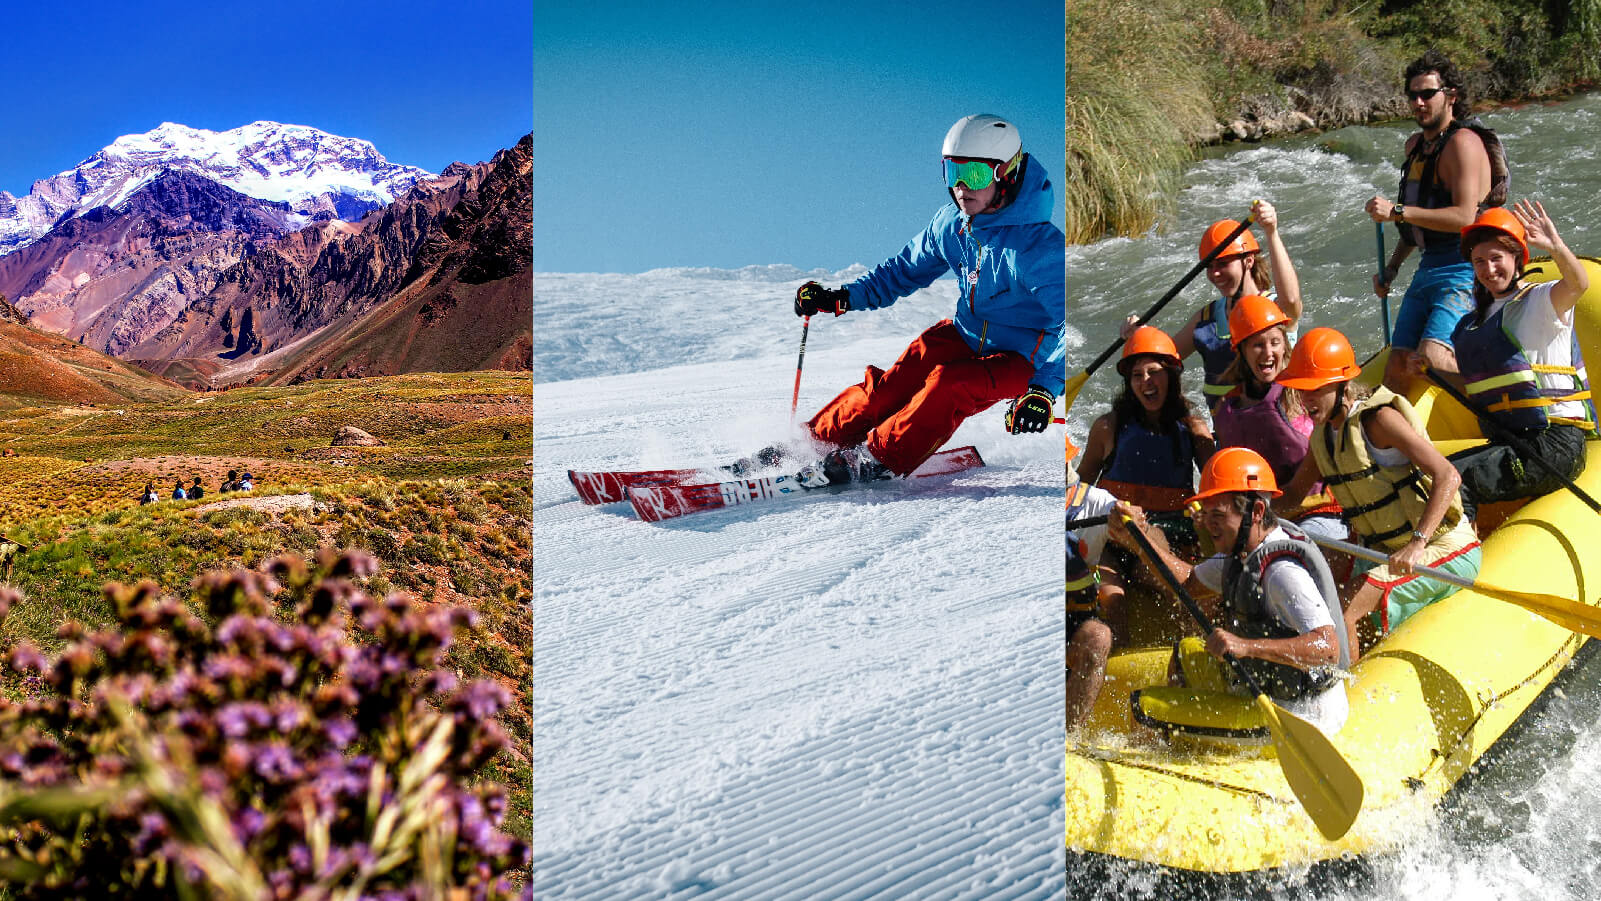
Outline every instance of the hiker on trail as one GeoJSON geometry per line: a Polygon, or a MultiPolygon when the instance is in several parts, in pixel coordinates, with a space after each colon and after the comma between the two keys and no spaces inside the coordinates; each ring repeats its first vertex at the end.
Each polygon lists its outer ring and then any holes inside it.
{"type": "Polygon", "coordinates": [[[1505,201],[1508,178],[1505,157],[1498,137],[1471,114],[1462,76],[1446,55],[1432,49],[1406,67],[1404,77],[1411,110],[1421,130],[1407,139],[1398,202],[1377,194],[1363,208],[1376,223],[1395,222],[1402,237],[1381,274],[1374,277],[1375,294],[1385,297],[1402,264],[1416,246],[1422,249],[1421,259],[1397,312],[1383,383],[1392,390],[1406,396],[1413,382],[1412,356],[1420,353],[1431,367],[1454,370],[1452,337],[1458,321],[1473,310],[1473,266],[1460,254],[1461,233],[1485,207],[1500,207],[1505,201]]]}
{"type": "Polygon", "coordinates": [[[9,582],[12,577],[13,568],[16,557],[29,548],[0,533],[0,580],[9,582]]]}
{"type": "MultiPolygon", "coordinates": [[[[1251,698],[1255,695],[1224,662],[1225,655],[1234,655],[1274,699],[1331,735],[1348,719],[1349,703],[1338,670],[1348,668],[1337,587],[1320,550],[1297,527],[1275,517],[1270,501],[1280,493],[1270,465],[1256,452],[1238,447],[1219,450],[1207,463],[1192,501],[1200,510],[1195,516],[1219,552],[1194,566],[1170,553],[1160,532],[1145,521],[1139,508],[1120,502],[1110,524],[1111,536],[1120,542],[1131,541],[1125,530],[1136,527],[1149,541],[1163,563],[1217,625],[1210,635],[1182,638],[1175,647],[1169,666],[1169,684],[1216,696],[1215,705],[1227,715],[1236,739],[1268,739],[1266,725],[1251,698]]],[[[1135,719],[1162,727],[1160,700],[1173,689],[1141,689],[1132,702],[1135,719]]]]}
{"type": "MultiPolygon", "coordinates": [[[[1125,383],[1110,412],[1099,417],[1092,425],[1077,474],[1083,481],[1103,487],[1116,497],[1144,508],[1164,531],[1176,553],[1197,557],[1200,551],[1197,533],[1185,506],[1193,492],[1195,473],[1215,451],[1215,441],[1203,418],[1193,411],[1179,383],[1184,369],[1171,338],[1155,327],[1142,326],[1126,342],[1117,368],[1125,383]]],[[[1138,567],[1138,556],[1114,549],[1119,569],[1126,573],[1150,570],[1138,567]]]]}
{"type": "Polygon", "coordinates": [[[1382,636],[1423,607],[1456,593],[1457,586],[1419,575],[1414,566],[1424,564],[1470,580],[1477,575],[1482,555],[1472,521],[1464,515],[1459,489],[1461,476],[1430,442],[1423,422],[1406,399],[1381,386],[1373,391],[1353,380],[1360,374],[1349,340],[1333,328],[1319,327],[1308,332],[1296,346],[1278,382],[1299,390],[1315,426],[1309,442],[1310,450],[1276,506],[1293,510],[1316,482],[1322,481],[1339,501],[1351,530],[1367,545],[1389,554],[1388,563],[1373,569],[1358,561],[1358,575],[1344,587],[1345,621],[1351,660],[1358,657],[1358,624],[1371,613],[1378,613],[1378,634],[1382,636]]]}
{"type": "Polygon", "coordinates": [[[227,479],[220,487],[220,491],[224,493],[232,492],[238,490],[238,474],[237,470],[229,470],[227,474],[227,479]]]}
{"type": "MultiPolygon", "coordinates": [[[[1287,335],[1293,344],[1296,323],[1301,317],[1303,308],[1297,273],[1280,236],[1276,208],[1264,199],[1253,202],[1254,221],[1262,227],[1268,250],[1264,258],[1259,242],[1247,228],[1208,265],[1207,276],[1220,295],[1201,307],[1172,338],[1181,361],[1195,351],[1201,354],[1205,380],[1203,391],[1209,410],[1233,387],[1222,378],[1236,356],[1231,342],[1230,313],[1243,297],[1260,294],[1276,302],[1289,319],[1287,335]]],[[[1204,259],[1240,225],[1235,219],[1222,219],[1209,226],[1201,238],[1198,249],[1199,259],[1204,259]]],[[[1122,330],[1127,338],[1139,317],[1130,314],[1122,330]]]]}
{"type": "Polygon", "coordinates": [[[203,498],[205,491],[202,485],[202,480],[201,476],[196,475],[193,480],[193,484],[188,490],[188,499],[199,499],[203,498]]]}
{"type": "Polygon", "coordinates": [[[237,490],[243,492],[248,492],[253,490],[253,476],[247,470],[240,478],[237,484],[237,490]]]}
{"type": "Polygon", "coordinates": [[[147,482],[140,497],[139,502],[142,505],[153,503],[159,499],[152,482],[147,482]]]}
{"type": "Polygon", "coordinates": [[[182,480],[180,478],[175,480],[174,488],[171,497],[174,500],[185,500],[187,497],[182,480]]]}
{"type": "MultiPolygon", "coordinates": [[[[1492,421],[1517,434],[1539,457],[1572,480],[1585,468],[1585,438],[1595,430],[1595,415],[1584,363],[1574,333],[1574,305],[1589,287],[1587,270],[1562,240],[1543,205],[1523,200],[1510,209],[1489,208],[1461,233],[1461,250],[1475,271],[1474,310],[1458,324],[1453,336],[1460,375],[1442,369],[1492,421]],[[1538,284],[1521,283],[1531,247],[1551,255],[1562,278],[1538,284]]],[[[1524,458],[1502,433],[1486,432],[1490,443],[1455,454],[1450,460],[1462,475],[1464,500],[1471,516],[1477,504],[1543,495],[1562,487],[1562,480],[1535,461],[1524,458]]]]}
{"type": "Polygon", "coordinates": [[[797,289],[794,309],[797,316],[879,309],[930,285],[945,272],[955,273],[960,294],[954,319],[943,320],[922,332],[887,371],[869,365],[863,381],[844,390],[807,422],[812,438],[836,448],[820,464],[803,469],[800,480],[807,487],[909,475],[948,440],[965,418],[1012,398],[1006,426],[1014,434],[1041,432],[1051,423],[1053,402],[1065,385],[1065,238],[1049,220],[1055,203],[1052,185],[1040,161],[1023,151],[1017,127],[997,115],[966,116],[949,129],[942,146],[945,180],[951,199],[901,252],[851,284],[833,290],[811,281],[797,289]]]}
{"type": "Polygon", "coordinates": [[[1069,440],[1067,444],[1067,465],[1066,598],[1066,724],[1070,735],[1086,720],[1104,683],[1106,663],[1111,647],[1128,639],[1122,601],[1125,593],[1122,580],[1114,571],[1099,566],[1106,537],[1106,526],[1073,527],[1075,521],[1109,514],[1117,500],[1107,491],[1080,481],[1071,464],[1077,450],[1069,440]]]}

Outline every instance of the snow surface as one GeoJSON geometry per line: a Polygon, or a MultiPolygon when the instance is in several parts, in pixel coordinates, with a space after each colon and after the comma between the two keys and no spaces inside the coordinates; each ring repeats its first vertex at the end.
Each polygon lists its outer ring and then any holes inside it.
{"type": "MultiPolygon", "coordinates": [[[[565,478],[565,470],[717,464],[794,433],[788,424],[800,327],[791,310],[794,288],[809,277],[834,285],[855,275],[770,266],[732,271],[673,269],[634,275],[537,273],[535,280],[534,425],[534,896],[542,898],[1060,898],[1064,895],[1062,434],[1007,436],[1000,405],[967,421],[951,443],[976,444],[990,465],[968,473],[698,515],[656,525],[639,522],[626,504],[584,507],[565,478]]],[[[886,368],[916,333],[951,313],[956,283],[945,280],[887,310],[812,319],[801,389],[801,420],[874,364],[886,368]]]]}

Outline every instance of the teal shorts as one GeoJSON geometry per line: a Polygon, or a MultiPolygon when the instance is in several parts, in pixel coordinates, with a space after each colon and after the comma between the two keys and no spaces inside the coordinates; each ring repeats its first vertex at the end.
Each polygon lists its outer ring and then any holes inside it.
{"type": "MultiPolygon", "coordinates": [[[[1367,564],[1364,568],[1368,581],[1379,586],[1382,592],[1380,604],[1371,616],[1381,634],[1386,634],[1426,606],[1449,597],[1461,589],[1457,586],[1417,574],[1401,577],[1388,577],[1388,568],[1367,564]]],[[[1481,547],[1477,542],[1445,560],[1425,564],[1468,580],[1476,578],[1482,562],[1481,547]]]]}

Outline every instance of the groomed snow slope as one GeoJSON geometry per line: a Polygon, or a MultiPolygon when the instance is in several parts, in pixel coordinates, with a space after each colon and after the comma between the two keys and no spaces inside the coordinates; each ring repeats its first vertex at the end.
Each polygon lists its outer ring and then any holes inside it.
{"type": "MultiPolygon", "coordinates": [[[[1062,434],[1007,436],[998,406],[963,425],[952,444],[977,444],[990,466],[969,473],[698,515],[654,526],[637,521],[627,504],[583,507],[565,478],[565,470],[716,464],[788,435],[799,326],[790,309],[795,286],[810,276],[833,285],[856,274],[755,267],[738,271],[660,270],[639,275],[539,274],[535,282],[534,662],[535,844],[532,891],[539,898],[1061,898],[1065,892],[1062,807],[1063,703],[1062,434]]],[[[802,419],[873,364],[886,367],[917,332],[951,312],[957,291],[947,279],[888,310],[813,319],[801,391],[802,419]]]]}

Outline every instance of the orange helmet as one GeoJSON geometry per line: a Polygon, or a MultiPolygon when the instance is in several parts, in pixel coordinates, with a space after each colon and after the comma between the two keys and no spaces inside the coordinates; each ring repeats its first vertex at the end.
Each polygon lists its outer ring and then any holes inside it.
{"type": "Polygon", "coordinates": [[[1117,367],[1119,373],[1126,377],[1133,364],[1133,358],[1142,355],[1152,355],[1164,358],[1164,364],[1182,368],[1182,363],[1173,340],[1163,331],[1151,326],[1140,326],[1127,340],[1117,367]]]}
{"type": "Polygon", "coordinates": [[[1200,491],[1190,500],[1195,501],[1216,495],[1234,492],[1265,492],[1275,497],[1283,493],[1278,489],[1272,468],[1257,451],[1244,447],[1235,446],[1220,449],[1210,457],[1202,470],[1200,481],[1200,491]]]}
{"type": "Polygon", "coordinates": [[[1337,330],[1327,327],[1318,327],[1305,334],[1295,346],[1286,366],[1277,379],[1278,383],[1300,390],[1314,390],[1334,382],[1351,380],[1362,371],[1355,361],[1354,352],[1347,338],[1337,330]]]}
{"type": "MultiPolygon", "coordinates": [[[[1203,235],[1199,245],[1199,259],[1206,259],[1214,249],[1238,227],[1240,222],[1230,219],[1223,219],[1212,224],[1203,235]]],[[[1249,229],[1239,234],[1233,241],[1218,254],[1218,259],[1227,259],[1235,256],[1259,252],[1260,246],[1249,229]]]]}
{"type": "Polygon", "coordinates": [[[1522,255],[1519,265],[1525,265],[1529,258],[1525,227],[1521,221],[1507,209],[1500,207],[1492,207],[1485,210],[1468,226],[1461,230],[1461,241],[1460,248],[1463,259],[1468,259],[1473,246],[1476,242],[1472,233],[1481,229],[1487,229],[1509,235],[1515,240],[1521,249],[1522,255]]]}
{"type": "Polygon", "coordinates": [[[1247,338],[1276,325],[1289,325],[1290,319],[1271,299],[1259,294],[1241,296],[1229,312],[1228,321],[1231,348],[1236,348],[1247,338]]]}

